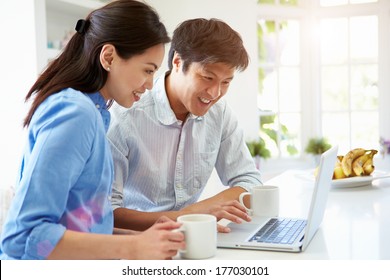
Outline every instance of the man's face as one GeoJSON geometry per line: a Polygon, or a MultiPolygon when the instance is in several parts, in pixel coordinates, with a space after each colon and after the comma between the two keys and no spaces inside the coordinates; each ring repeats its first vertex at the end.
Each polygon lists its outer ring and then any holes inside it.
{"type": "MultiPolygon", "coordinates": [[[[183,73],[181,64],[176,70],[176,73],[171,73],[171,85],[172,93],[169,97],[171,102],[171,106],[178,118],[181,119],[189,113],[198,116],[203,116],[221,97],[225,95],[234,76],[235,69],[229,65],[222,63],[218,63],[203,65],[196,63],[192,63],[189,67],[186,73],[183,73]]],[[[174,72],[175,68],[171,71],[174,72]]]]}

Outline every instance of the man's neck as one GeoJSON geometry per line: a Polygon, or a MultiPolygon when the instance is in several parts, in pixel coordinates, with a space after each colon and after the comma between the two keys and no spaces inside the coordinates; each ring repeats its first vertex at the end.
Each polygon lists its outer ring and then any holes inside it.
{"type": "Polygon", "coordinates": [[[183,105],[178,97],[180,93],[177,92],[175,87],[173,87],[171,81],[172,76],[171,78],[172,73],[169,74],[165,76],[165,89],[170,106],[174,113],[177,119],[182,121],[184,125],[184,123],[189,113],[186,109],[184,105],[183,105]]]}

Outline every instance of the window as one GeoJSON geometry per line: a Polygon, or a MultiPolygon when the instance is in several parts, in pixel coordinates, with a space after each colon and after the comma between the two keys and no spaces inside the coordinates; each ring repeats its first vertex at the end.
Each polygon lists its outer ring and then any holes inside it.
{"type": "Polygon", "coordinates": [[[374,15],[364,16],[341,17],[329,19],[322,19],[320,23],[321,59],[320,71],[322,126],[322,133],[335,143],[339,143],[341,148],[346,150],[350,147],[373,147],[378,145],[379,136],[378,105],[378,16],[374,15]]]}
{"type": "Polygon", "coordinates": [[[300,144],[300,134],[301,128],[300,124],[301,112],[300,77],[300,44],[299,40],[300,34],[300,25],[298,21],[294,20],[260,20],[258,22],[259,37],[262,39],[259,45],[259,78],[260,94],[258,100],[258,106],[262,109],[260,122],[262,129],[261,137],[267,142],[267,146],[271,151],[272,155],[288,156],[297,154],[300,144]]]}
{"type": "Polygon", "coordinates": [[[309,138],[313,137],[324,136],[333,144],[338,144],[341,153],[355,147],[374,148],[379,149],[379,139],[387,130],[383,124],[386,118],[384,110],[380,108],[379,101],[386,91],[386,84],[380,84],[379,79],[383,74],[380,69],[387,70],[386,61],[387,55],[380,52],[388,37],[386,30],[379,34],[380,26],[389,23],[389,16],[385,13],[390,7],[390,1],[372,0],[329,0],[305,1],[259,0],[258,32],[259,44],[259,87],[258,106],[260,110],[260,135],[264,139],[274,158],[296,158],[302,155],[309,138]]]}
{"type": "Polygon", "coordinates": [[[324,7],[329,6],[338,6],[348,4],[358,4],[367,3],[378,2],[378,0],[320,0],[320,5],[324,7]]]}

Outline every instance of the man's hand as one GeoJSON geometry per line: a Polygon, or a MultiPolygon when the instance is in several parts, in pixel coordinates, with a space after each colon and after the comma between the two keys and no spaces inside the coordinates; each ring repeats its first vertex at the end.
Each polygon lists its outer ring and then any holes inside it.
{"type": "MultiPolygon", "coordinates": [[[[216,203],[210,199],[196,203],[185,208],[182,210],[191,213],[201,213],[214,215],[218,221],[222,219],[226,219],[235,223],[241,224],[243,220],[248,222],[252,220],[246,212],[245,208],[236,200],[233,200],[216,203]]],[[[228,227],[218,224],[218,231],[220,232],[227,233],[231,231],[228,227]]]]}
{"type": "Polygon", "coordinates": [[[161,223],[173,221],[173,220],[168,217],[163,215],[164,216],[160,216],[155,223],[161,223]]]}

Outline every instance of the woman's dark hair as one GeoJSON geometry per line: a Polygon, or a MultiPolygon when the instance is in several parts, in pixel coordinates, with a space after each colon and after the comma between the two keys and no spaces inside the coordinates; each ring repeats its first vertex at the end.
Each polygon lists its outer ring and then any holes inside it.
{"type": "Polygon", "coordinates": [[[249,63],[249,58],[240,35],[224,22],[217,19],[210,19],[198,18],[182,22],[175,30],[173,34],[168,60],[168,67],[172,71],[172,60],[175,51],[179,54],[183,62],[183,72],[187,72],[189,65],[193,62],[200,62],[202,65],[221,62],[230,65],[240,71],[245,70],[249,63]]]}
{"type": "Polygon", "coordinates": [[[69,87],[87,93],[93,93],[101,89],[107,80],[107,73],[100,64],[100,53],[104,44],[112,44],[121,58],[128,59],[133,56],[141,54],[149,48],[162,43],[169,43],[170,39],[165,27],[161,22],[157,13],[153,8],[146,4],[135,0],[117,0],[91,12],[84,21],[79,21],[76,27],[78,32],[74,34],[59,57],[50,63],[31,88],[26,97],[27,102],[34,94],[35,98],[24,121],[24,126],[28,126],[37,107],[49,96],[69,87]]]}

